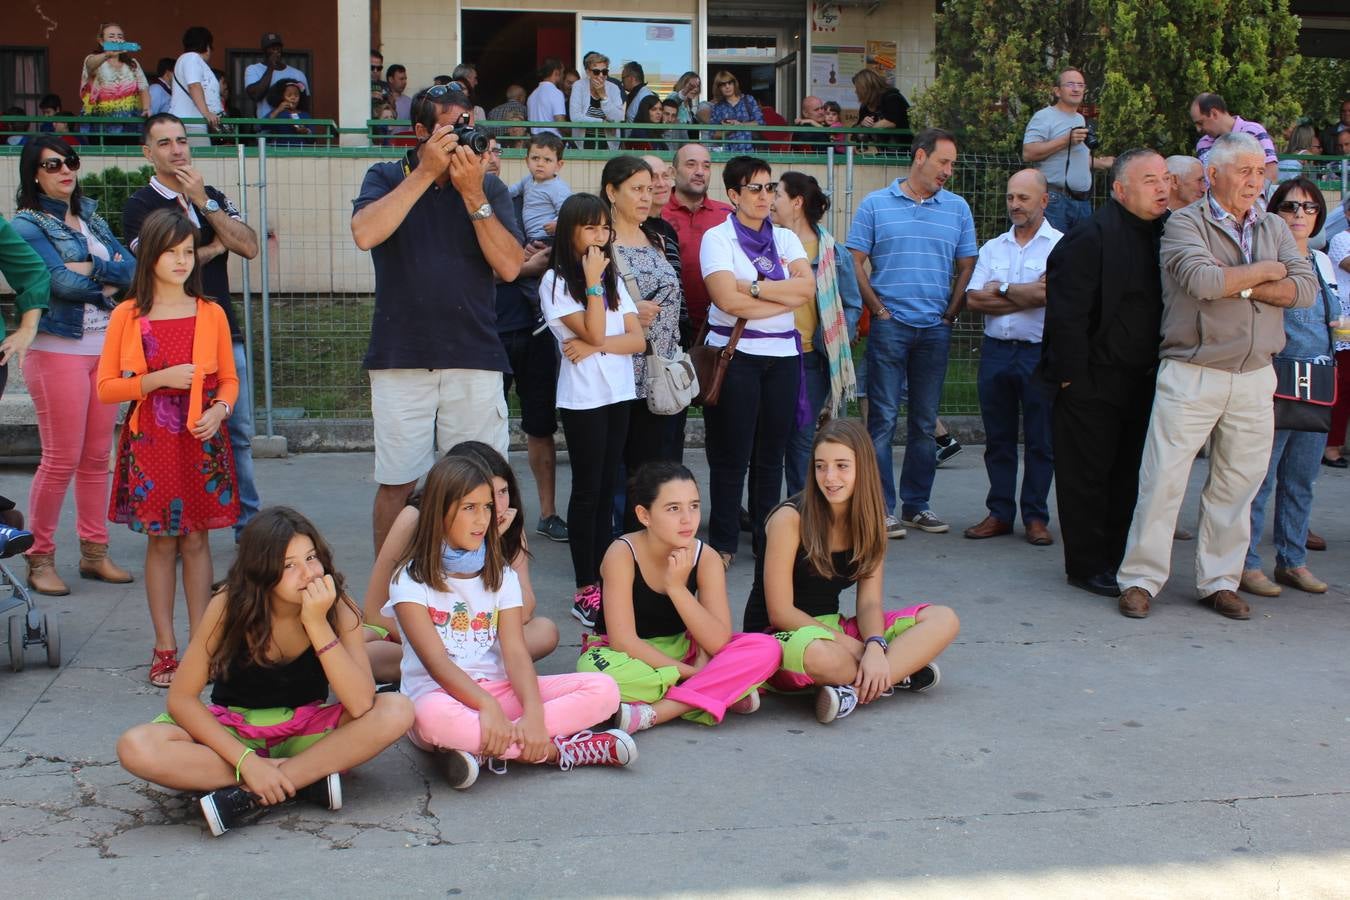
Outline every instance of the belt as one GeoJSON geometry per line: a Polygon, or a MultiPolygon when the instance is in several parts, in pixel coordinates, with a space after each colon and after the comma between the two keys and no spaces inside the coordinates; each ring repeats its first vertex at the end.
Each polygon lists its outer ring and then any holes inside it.
{"type": "Polygon", "coordinates": [[[1053,184],[1049,186],[1049,190],[1064,194],[1075,200],[1082,201],[1087,201],[1091,200],[1091,191],[1076,191],[1063,186],[1053,184]]]}
{"type": "Polygon", "coordinates": [[[1037,341],[997,338],[991,335],[986,334],[985,339],[994,342],[1018,346],[1039,347],[1042,343],[1037,341]]]}

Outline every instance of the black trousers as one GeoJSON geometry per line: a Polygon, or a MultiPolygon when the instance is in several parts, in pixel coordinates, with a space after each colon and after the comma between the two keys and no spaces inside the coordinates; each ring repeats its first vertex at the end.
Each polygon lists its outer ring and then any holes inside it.
{"type": "Polygon", "coordinates": [[[600,564],[612,538],[610,526],[616,474],[620,465],[627,432],[630,403],[625,401],[586,410],[559,409],[566,440],[571,473],[571,490],[568,507],[569,545],[577,588],[599,583],[600,564]]]}
{"type": "Polygon", "coordinates": [[[1052,426],[1055,482],[1067,575],[1086,578],[1103,573],[1115,573],[1123,557],[1127,535],[1137,499],[1139,472],[1155,390],[1156,370],[1092,367],[1086,377],[1055,391],[1052,426]]]}

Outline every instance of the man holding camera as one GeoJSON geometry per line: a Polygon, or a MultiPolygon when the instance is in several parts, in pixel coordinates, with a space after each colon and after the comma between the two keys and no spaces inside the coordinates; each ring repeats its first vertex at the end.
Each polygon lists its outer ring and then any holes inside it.
{"type": "Polygon", "coordinates": [[[1094,127],[1088,124],[1080,111],[1086,91],[1086,83],[1082,72],[1072,67],[1060,71],[1054,91],[1055,103],[1036,112],[1029,122],[1024,135],[1023,160],[1039,169],[1049,185],[1049,201],[1044,217],[1057,231],[1066,232],[1074,225],[1092,215],[1091,193],[1093,169],[1109,169],[1114,162],[1114,157],[1094,157],[1093,152],[1099,146],[1094,127]]]}
{"type": "Polygon", "coordinates": [[[402,159],[372,165],[353,204],[352,231],[357,247],[372,251],[376,295],[372,329],[364,365],[370,376],[378,490],[374,501],[373,528],[376,552],[419,478],[431,467],[437,446],[443,451],[463,440],[481,440],[505,454],[510,443],[501,375],[510,369],[496,331],[495,278],[509,283],[517,278],[524,260],[509,193],[498,177],[487,174],[488,154],[474,152],[475,143],[486,151],[487,139],[473,129],[472,100],[462,91],[439,85],[416,95],[411,111],[418,145],[402,159]]]}

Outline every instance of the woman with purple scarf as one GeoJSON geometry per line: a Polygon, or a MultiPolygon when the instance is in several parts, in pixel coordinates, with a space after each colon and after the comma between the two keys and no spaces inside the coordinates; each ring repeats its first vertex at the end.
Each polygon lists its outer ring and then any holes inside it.
{"type": "Polygon", "coordinates": [[[709,541],[729,568],[738,546],[740,501],[748,470],[753,551],[758,558],[764,546],[764,521],[779,501],[786,447],[794,430],[808,426],[812,416],[804,391],[800,334],[795,326],[794,309],[815,299],[815,284],[805,250],[794,232],[768,222],[776,191],[769,164],[755,157],[735,156],[723,168],[724,186],[735,209],[725,222],[706,231],[700,249],[701,268],[712,304],[708,312],[706,344],[726,347],[739,318],[747,320],[725,375],[718,405],[704,409],[706,451],[710,472],[710,504],[709,541]]]}

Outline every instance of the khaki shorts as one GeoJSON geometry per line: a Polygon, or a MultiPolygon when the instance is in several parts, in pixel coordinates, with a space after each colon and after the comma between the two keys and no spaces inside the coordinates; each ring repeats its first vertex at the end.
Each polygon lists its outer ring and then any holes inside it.
{"type": "Polygon", "coordinates": [[[477,440],[490,445],[506,456],[509,449],[508,413],[500,372],[462,369],[386,369],[369,371],[375,450],[375,479],[378,484],[399,485],[415,482],[425,474],[433,464],[437,450],[443,453],[462,440],[477,440]]]}

